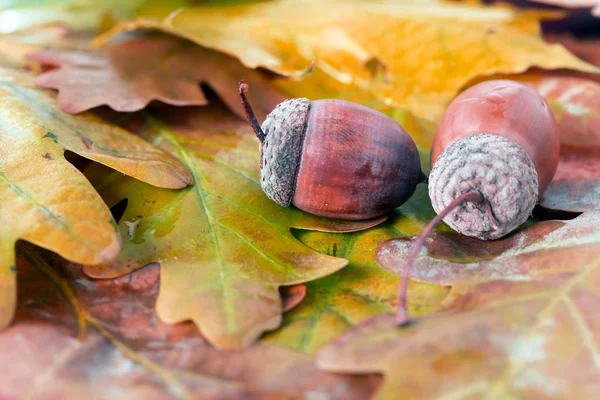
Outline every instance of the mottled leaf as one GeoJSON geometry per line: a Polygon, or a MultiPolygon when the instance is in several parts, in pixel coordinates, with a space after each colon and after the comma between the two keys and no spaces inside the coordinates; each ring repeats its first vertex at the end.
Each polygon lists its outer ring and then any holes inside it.
{"type": "MultiPolygon", "coordinates": [[[[502,239],[484,242],[452,232],[436,232],[427,240],[412,268],[411,278],[426,282],[448,285],[452,285],[460,281],[480,281],[498,279],[529,280],[534,277],[565,272],[593,262],[600,256],[600,251],[583,251],[590,246],[599,250],[600,234],[597,227],[600,222],[599,214],[585,213],[575,219],[567,221],[545,221],[534,224],[502,239]]],[[[404,262],[415,238],[400,238],[385,242],[377,249],[377,261],[386,268],[398,273],[404,268],[404,262]]]]}
{"type": "Polygon", "coordinates": [[[101,174],[95,185],[109,204],[115,204],[123,198],[128,198],[128,206],[118,226],[125,245],[115,262],[85,269],[94,277],[111,277],[126,273],[152,262],[161,263],[162,286],[157,305],[158,313],[162,320],[171,323],[192,319],[206,338],[220,348],[239,348],[249,345],[264,331],[276,328],[280,325],[282,308],[278,287],[309,281],[331,274],[347,264],[346,260],[320,254],[297,241],[290,232],[290,227],[330,231],[349,231],[363,229],[381,222],[384,218],[365,222],[337,221],[314,217],[295,208],[283,208],[268,199],[259,185],[259,159],[258,142],[245,123],[217,106],[201,109],[174,109],[148,116],[146,125],[138,132],[174,154],[192,171],[196,183],[193,187],[177,192],[158,189],[122,176],[101,174]],[[223,131],[220,126],[230,126],[223,131]]]}
{"type": "Polygon", "coordinates": [[[553,181],[541,197],[540,204],[545,208],[570,212],[580,212],[600,209],[600,205],[598,199],[600,199],[600,180],[561,180],[557,181],[553,181]]]}
{"type": "Polygon", "coordinates": [[[200,86],[201,82],[207,84],[220,96],[230,109],[244,119],[245,115],[239,96],[237,83],[242,79],[254,89],[248,95],[261,120],[285,98],[270,86],[259,72],[246,69],[236,59],[199,46],[191,42],[168,35],[154,33],[129,37],[104,47],[101,52],[56,50],[47,50],[32,54],[28,57],[45,65],[53,65],[61,68],[44,73],[35,80],[38,87],[59,89],[58,102],[64,111],[76,113],[105,104],[118,111],[138,111],[154,100],[174,105],[206,105],[207,100],[200,86]]]}
{"type": "Polygon", "coordinates": [[[68,259],[83,263],[96,264],[108,261],[119,253],[120,242],[110,211],[83,175],[64,158],[64,151],[68,150],[134,177],[162,187],[180,188],[192,183],[192,177],[185,167],[172,156],[125,131],[88,114],[76,117],[62,113],[51,96],[43,91],[33,88],[33,77],[28,74],[0,68],[0,221],[0,327],[7,326],[12,316],[16,294],[14,244],[20,238],[56,252],[68,259]]]}
{"type": "Polygon", "coordinates": [[[549,74],[524,81],[537,90],[548,101],[555,115],[561,134],[561,144],[572,146],[589,146],[600,147],[600,81],[595,81],[583,78],[566,76],[555,76],[549,74]]]}
{"type": "Polygon", "coordinates": [[[533,65],[548,69],[569,68],[595,72],[593,67],[575,58],[559,45],[548,45],[539,36],[538,15],[501,8],[485,8],[472,4],[455,4],[439,1],[414,1],[400,2],[389,0],[375,3],[366,1],[340,1],[325,3],[315,0],[289,0],[240,5],[218,5],[187,7],[161,23],[148,19],[120,25],[98,42],[102,42],[125,31],[149,29],[158,29],[190,39],[201,45],[238,57],[243,64],[251,68],[263,67],[287,76],[302,76],[311,62],[316,59],[316,66],[332,79],[342,83],[355,85],[372,94],[386,104],[405,107],[419,116],[435,121],[440,117],[445,106],[467,82],[477,76],[504,73],[522,72],[533,65]]]}
{"type": "MultiPolygon", "coordinates": [[[[284,315],[282,326],[277,330],[264,336],[263,341],[292,348],[307,353],[313,353],[323,344],[335,338],[356,324],[370,317],[384,313],[391,312],[395,309],[399,282],[397,275],[387,271],[375,263],[374,254],[378,244],[385,240],[417,231],[422,225],[405,214],[395,213],[386,223],[370,230],[342,235],[317,232],[298,232],[297,236],[305,244],[322,253],[349,259],[349,264],[339,272],[312,282],[307,283],[308,292],[306,297],[300,305],[284,315]]],[[[448,288],[415,282],[409,286],[409,309],[412,315],[422,315],[434,309],[447,296],[448,288]]],[[[427,202],[419,202],[426,205],[420,213],[428,215],[430,207],[427,202]]],[[[423,196],[417,195],[416,206],[423,196]]],[[[426,196],[424,189],[421,194],[426,196]]]]}
{"type": "Polygon", "coordinates": [[[316,398],[361,400],[369,397],[379,383],[378,377],[356,377],[323,373],[316,370],[309,357],[283,348],[262,344],[242,352],[219,352],[206,342],[191,323],[167,325],[158,320],[153,308],[159,288],[159,267],[154,265],[114,280],[92,280],[85,277],[78,266],[67,266],[56,258],[25,246],[18,265],[20,288],[18,309],[15,323],[8,329],[0,333],[0,373],[3,382],[0,394],[2,398],[27,398],[37,400],[52,398],[95,399],[117,398],[138,399],[297,399],[316,398]]]}
{"type": "Polygon", "coordinates": [[[444,305],[446,312],[423,318],[407,328],[397,328],[394,314],[378,316],[358,326],[322,350],[317,357],[317,365],[324,370],[340,373],[384,373],[384,383],[373,399],[493,398],[498,399],[560,399],[564,398],[593,399],[600,396],[599,348],[600,342],[600,299],[599,295],[600,277],[598,255],[600,247],[597,242],[594,248],[583,249],[575,247],[567,252],[578,253],[590,250],[596,253],[590,263],[582,264],[565,259],[566,263],[577,267],[573,272],[551,276],[531,282],[495,281],[473,285],[463,284],[456,285],[444,305]]]}

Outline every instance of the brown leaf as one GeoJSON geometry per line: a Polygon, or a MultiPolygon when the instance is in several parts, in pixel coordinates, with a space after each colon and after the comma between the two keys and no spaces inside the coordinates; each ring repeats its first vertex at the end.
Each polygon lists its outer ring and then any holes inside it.
{"type": "Polygon", "coordinates": [[[247,69],[236,59],[172,36],[156,33],[148,33],[128,37],[104,47],[101,52],[88,52],[61,50],[46,50],[29,55],[30,59],[46,65],[53,65],[61,68],[41,74],[36,81],[38,87],[59,89],[58,101],[62,109],[75,114],[105,104],[118,111],[136,111],[142,109],[153,100],[179,106],[188,105],[206,105],[208,102],[199,85],[204,83],[211,87],[237,116],[246,117],[239,98],[237,83],[242,79],[255,89],[248,94],[260,120],[285,98],[269,86],[260,72],[247,69]]]}
{"type": "MultiPolygon", "coordinates": [[[[577,271],[552,276],[530,282],[496,281],[474,285],[466,284],[457,285],[445,303],[445,312],[425,318],[406,328],[397,328],[393,314],[382,315],[367,321],[323,348],[317,357],[317,365],[324,370],[340,373],[384,373],[384,384],[373,398],[378,400],[459,398],[530,399],[594,399],[600,396],[599,348],[600,340],[600,265],[597,254],[600,248],[597,243],[595,247],[596,256],[590,263],[581,265],[577,271]]],[[[573,248],[573,252],[586,251],[573,248]]]]}
{"type": "Polygon", "coordinates": [[[298,285],[280,287],[279,291],[282,298],[282,311],[286,312],[292,309],[302,302],[306,295],[307,291],[306,285],[302,284],[296,284],[298,285]]]}
{"type": "Polygon", "coordinates": [[[318,398],[359,400],[368,398],[378,384],[378,377],[358,377],[325,374],[315,369],[309,357],[283,348],[262,344],[241,352],[219,352],[207,343],[190,323],[167,325],[158,320],[153,308],[159,288],[159,267],[154,265],[117,279],[95,281],[85,277],[78,266],[65,267],[63,262],[47,253],[25,246],[18,267],[20,289],[18,310],[15,324],[0,334],[0,373],[3,383],[0,396],[31,399],[70,398],[105,399],[108,394],[112,398],[143,399],[293,399],[318,398]]]}
{"type": "Polygon", "coordinates": [[[600,0],[529,0],[533,2],[557,6],[568,8],[591,8],[592,15],[600,17],[600,0]]]}
{"type": "MultiPolygon", "coordinates": [[[[484,242],[449,232],[437,232],[429,238],[424,251],[413,267],[413,273],[418,279],[453,286],[437,313],[420,318],[408,327],[398,328],[394,314],[382,315],[368,320],[324,347],[317,357],[317,365],[327,371],[353,373],[384,373],[384,384],[374,397],[379,400],[405,398],[597,398],[600,394],[600,290],[600,234],[597,227],[600,222],[599,205],[590,199],[600,186],[598,182],[585,181],[574,185],[572,181],[562,181],[546,193],[549,203],[559,205],[561,209],[589,210],[573,220],[539,222],[501,240],[484,242]],[[583,201],[577,196],[586,190],[583,201]]],[[[404,238],[386,242],[379,247],[377,257],[380,263],[391,270],[403,265],[411,239],[404,238]]]]}
{"type": "MultiPolygon", "coordinates": [[[[600,236],[597,229],[600,218],[598,214],[586,213],[570,221],[545,221],[534,224],[502,239],[484,242],[464,236],[454,232],[436,232],[428,239],[419,256],[415,261],[411,274],[411,278],[427,282],[445,285],[452,285],[459,281],[481,281],[497,279],[529,280],[533,277],[564,272],[579,268],[582,264],[591,262],[600,255],[600,251],[565,251],[577,245],[586,250],[588,244],[596,249],[600,236]]],[[[377,253],[377,261],[386,268],[398,273],[403,269],[405,260],[415,238],[400,238],[385,242],[379,246],[377,253]]]]}

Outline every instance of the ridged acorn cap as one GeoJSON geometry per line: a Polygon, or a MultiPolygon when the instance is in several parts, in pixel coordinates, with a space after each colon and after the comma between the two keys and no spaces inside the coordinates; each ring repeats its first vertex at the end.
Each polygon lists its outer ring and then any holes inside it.
{"type": "Polygon", "coordinates": [[[261,144],[261,187],[268,197],[279,205],[286,207],[291,204],[295,189],[297,176],[301,161],[310,102],[307,98],[298,98],[284,101],[277,106],[266,118],[261,128],[247,97],[248,85],[240,81],[239,91],[247,118],[261,144]]]}
{"type": "Polygon", "coordinates": [[[478,191],[483,197],[485,202],[481,206],[469,202],[451,212],[443,220],[455,230],[465,235],[487,240],[501,238],[523,223],[529,216],[538,200],[538,175],[532,160],[524,149],[513,141],[497,135],[481,133],[469,136],[455,141],[448,146],[436,161],[429,176],[429,193],[433,207],[438,214],[443,210],[460,194],[471,191],[478,191]],[[485,208],[486,204],[491,208],[491,215],[485,208]],[[496,221],[490,221],[491,216],[496,221]]]}
{"type": "Polygon", "coordinates": [[[278,204],[285,207],[289,206],[292,200],[296,184],[296,180],[301,160],[310,102],[307,98],[297,98],[282,102],[268,115],[262,126],[263,131],[265,136],[261,146],[261,186],[267,196],[278,204]]]}

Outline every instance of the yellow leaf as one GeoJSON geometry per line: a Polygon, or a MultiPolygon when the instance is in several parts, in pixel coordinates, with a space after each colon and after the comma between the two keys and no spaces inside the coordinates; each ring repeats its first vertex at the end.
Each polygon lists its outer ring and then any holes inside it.
{"type": "Polygon", "coordinates": [[[354,85],[372,94],[385,104],[407,108],[418,116],[437,121],[445,106],[468,81],[480,75],[522,72],[533,65],[549,69],[568,68],[592,72],[598,70],[573,56],[560,45],[551,45],[544,42],[539,35],[539,14],[520,12],[506,8],[496,8],[431,1],[425,2],[383,0],[378,2],[340,0],[325,2],[317,0],[284,0],[246,5],[199,6],[184,9],[162,22],[146,19],[121,24],[96,42],[101,44],[122,32],[149,28],[157,29],[187,38],[199,44],[237,57],[249,68],[264,67],[287,76],[302,77],[312,60],[329,78],[348,85],[354,85]]]}
{"type": "Polygon", "coordinates": [[[83,175],[64,158],[64,151],[68,150],[111,167],[123,173],[162,187],[181,188],[192,182],[191,176],[184,166],[168,154],[127,132],[88,114],[73,116],[61,112],[53,97],[44,91],[33,88],[33,75],[8,69],[0,69],[0,222],[0,324],[0,328],[6,326],[12,317],[15,299],[15,277],[14,244],[20,238],[56,252],[73,262],[95,264],[108,261],[119,253],[120,246],[115,224],[108,208],[83,175]]]}

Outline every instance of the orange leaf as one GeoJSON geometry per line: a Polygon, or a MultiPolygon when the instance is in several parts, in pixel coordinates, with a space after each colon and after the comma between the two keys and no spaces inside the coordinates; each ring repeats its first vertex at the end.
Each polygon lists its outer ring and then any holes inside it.
{"type": "Polygon", "coordinates": [[[101,43],[124,32],[157,29],[192,40],[201,45],[238,57],[243,64],[251,68],[263,67],[287,76],[302,77],[311,61],[316,60],[316,67],[326,73],[331,80],[359,87],[377,97],[382,103],[407,108],[417,116],[436,121],[441,115],[446,105],[466,83],[476,77],[502,73],[521,73],[533,65],[549,69],[566,68],[593,72],[598,70],[577,59],[559,45],[549,45],[542,40],[539,33],[539,14],[519,12],[515,10],[441,1],[402,1],[387,0],[375,2],[342,0],[324,3],[318,0],[294,0],[245,4],[203,5],[187,7],[161,23],[146,19],[121,24],[96,42],[101,43]]]}

